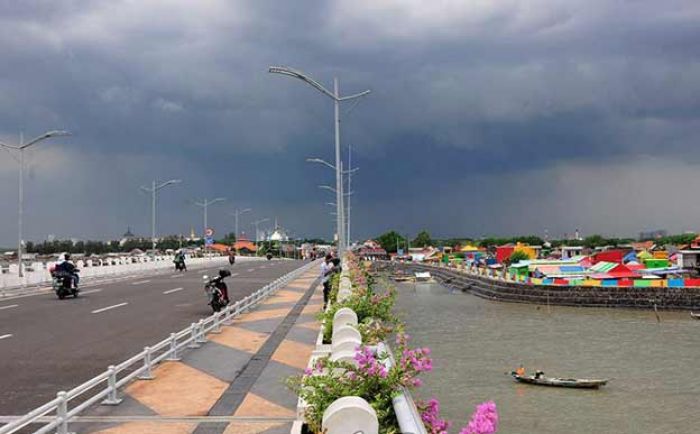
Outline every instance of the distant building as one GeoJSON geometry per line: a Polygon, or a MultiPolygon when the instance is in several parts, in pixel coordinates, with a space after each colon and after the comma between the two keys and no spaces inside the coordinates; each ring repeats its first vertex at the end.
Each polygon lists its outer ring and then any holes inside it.
{"type": "Polygon", "coordinates": [[[236,241],[233,246],[236,251],[241,252],[247,252],[252,253],[256,251],[256,247],[254,243],[247,239],[246,239],[244,235],[240,235],[242,236],[236,241]]]}
{"type": "Polygon", "coordinates": [[[582,255],[583,251],[583,247],[579,246],[562,246],[561,249],[561,259],[564,260],[568,259],[582,255]]]}
{"type": "Polygon", "coordinates": [[[369,239],[371,240],[367,240],[363,243],[363,247],[365,247],[371,249],[377,249],[381,248],[381,246],[377,241],[373,240],[369,239]]]}
{"type": "Polygon", "coordinates": [[[185,238],[185,240],[189,242],[193,242],[200,241],[201,238],[197,236],[193,228],[192,227],[190,233],[189,237],[185,238]]]}
{"type": "Polygon", "coordinates": [[[126,232],[123,235],[120,241],[119,240],[119,245],[122,246],[128,241],[134,239],[135,239],[135,237],[133,233],[131,232],[130,227],[128,227],[126,232]]]}

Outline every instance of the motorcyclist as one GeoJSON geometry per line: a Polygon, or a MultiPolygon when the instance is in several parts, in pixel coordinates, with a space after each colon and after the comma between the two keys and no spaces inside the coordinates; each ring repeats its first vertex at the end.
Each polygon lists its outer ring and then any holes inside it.
{"type": "Polygon", "coordinates": [[[176,253],[176,254],[173,261],[176,265],[176,269],[181,270],[186,270],[185,257],[185,253],[181,250],[176,253]]]}
{"type": "Polygon", "coordinates": [[[230,276],[232,274],[228,270],[222,269],[218,271],[220,275],[213,280],[213,284],[221,291],[223,300],[226,304],[230,303],[229,302],[228,289],[226,283],[222,280],[226,277],[230,276]]]}
{"type": "Polygon", "coordinates": [[[229,262],[232,266],[235,262],[236,253],[235,249],[230,249],[229,252],[229,262]]]}
{"type": "Polygon", "coordinates": [[[71,260],[71,256],[70,253],[66,253],[63,260],[56,265],[55,272],[60,276],[71,279],[68,281],[73,285],[68,285],[74,288],[78,288],[79,280],[79,276],[76,270],[76,267],[71,260]]]}

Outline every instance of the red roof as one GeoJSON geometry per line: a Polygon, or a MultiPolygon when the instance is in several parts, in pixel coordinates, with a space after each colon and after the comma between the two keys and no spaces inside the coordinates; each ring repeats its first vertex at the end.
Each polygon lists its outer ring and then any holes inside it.
{"type": "Polygon", "coordinates": [[[625,264],[625,265],[628,269],[632,271],[636,271],[641,269],[645,269],[646,268],[644,264],[638,264],[640,263],[634,264],[633,264],[627,263],[629,264],[625,264]]]}
{"type": "Polygon", "coordinates": [[[234,249],[239,250],[248,250],[252,252],[256,250],[255,244],[247,239],[241,238],[234,243],[234,249]]]}
{"type": "Polygon", "coordinates": [[[600,262],[611,262],[622,263],[624,256],[631,250],[615,249],[603,251],[594,254],[591,258],[594,264],[600,262]]]}
{"type": "Polygon", "coordinates": [[[639,274],[632,271],[610,271],[612,272],[595,274],[590,276],[594,279],[620,279],[637,278],[641,277],[639,274]]]}

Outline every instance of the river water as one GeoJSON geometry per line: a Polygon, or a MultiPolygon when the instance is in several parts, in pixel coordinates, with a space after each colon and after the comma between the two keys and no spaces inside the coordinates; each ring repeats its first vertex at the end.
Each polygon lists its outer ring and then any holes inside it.
{"type": "Polygon", "coordinates": [[[443,416],[454,422],[450,432],[457,432],[468,420],[476,405],[488,399],[496,402],[501,420],[499,433],[513,434],[584,433],[700,433],[700,321],[690,318],[687,312],[660,312],[660,323],[652,311],[643,311],[539,306],[488,301],[459,291],[452,291],[438,284],[420,283],[398,284],[399,293],[397,308],[416,346],[429,346],[433,352],[434,371],[423,375],[424,386],[414,393],[416,398],[427,399],[434,396],[440,399],[443,416]],[[609,384],[599,390],[564,389],[518,384],[507,374],[520,364],[529,371],[540,369],[550,376],[611,378],[609,384]]]}

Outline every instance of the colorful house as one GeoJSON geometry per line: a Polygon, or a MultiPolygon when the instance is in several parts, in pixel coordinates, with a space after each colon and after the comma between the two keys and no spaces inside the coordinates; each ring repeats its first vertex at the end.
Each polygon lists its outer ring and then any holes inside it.
{"type": "Polygon", "coordinates": [[[238,252],[247,251],[252,253],[256,251],[256,247],[254,243],[242,237],[241,237],[234,243],[233,248],[238,252]]]}
{"type": "Polygon", "coordinates": [[[519,251],[524,253],[531,259],[536,259],[541,251],[541,246],[532,246],[525,244],[521,243],[511,244],[496,247],[496,260],[499,264],[507,261],[514,252],[519,251]]]}
{"type": "Polygon", "coordinates": [[[631,251],[628,249],[611,249],[595,253],[591,257],[593,265],[602,262],[612,262],[622,264],[625,257],[631,251]]]}
{"type": "Polygon", "coordinates": [[[640,274],[632,270],[625,265],[613,262],[598,262],[589,269],[590,275],[591,278],[600,280],[611,279],[628,279],[641,278],[640,274]]]}

